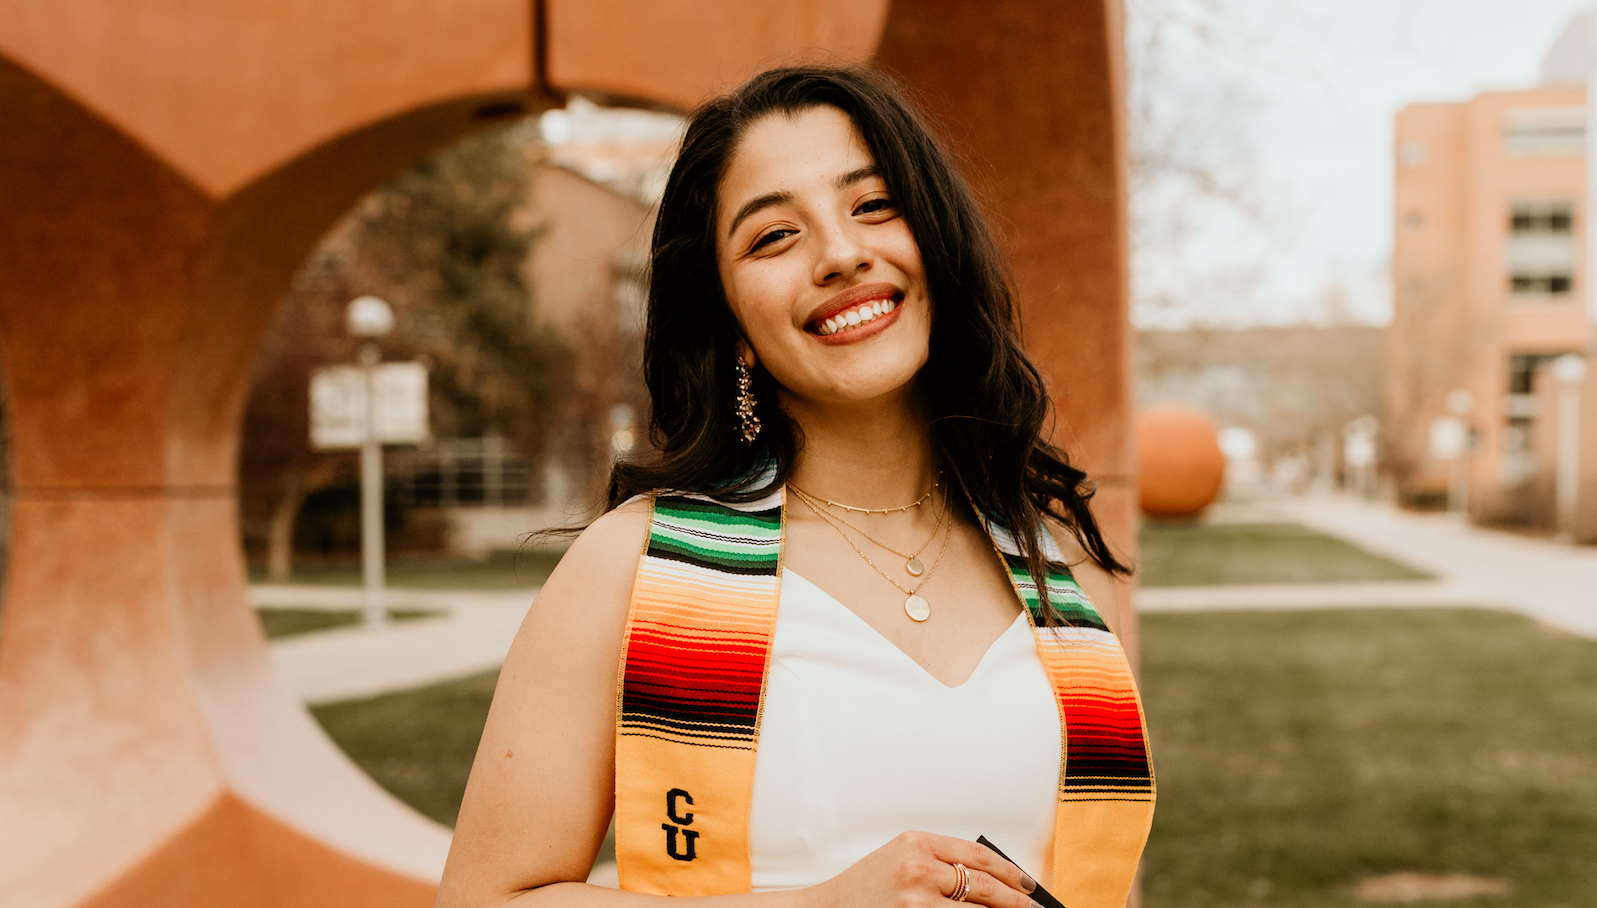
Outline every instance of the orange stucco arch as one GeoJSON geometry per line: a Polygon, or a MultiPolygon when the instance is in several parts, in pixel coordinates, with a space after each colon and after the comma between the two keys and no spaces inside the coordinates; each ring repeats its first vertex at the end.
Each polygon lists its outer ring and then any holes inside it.
{"type": "Polygon", "coordinates": [[[493,116],[539,108],[574,90],[680,108],[764,65],[807,56],[854,60],[874,54],[906,78],[991,167],[979,175],[1016,246],[1028,337],[1062,400],[1061,438],[1103,479],[1105,519],[1128,542],[1126,410],[1123,148],[1120,143],[1117,0],[1073,0],[1039,12],[1021,0],[990,0],[973,10],[954,0],[802,0],[785,4],[692,0],[242,0],[230,3],[0,0],[0,324],[14,495],[0,670],[0,906],[152,905],[430,905],[447,835],[382,793],[337,751],[272,674],[245,593],[233,495],[239,421],[253,350],[291,273],[323,230],[365,190],[493,116]]]}

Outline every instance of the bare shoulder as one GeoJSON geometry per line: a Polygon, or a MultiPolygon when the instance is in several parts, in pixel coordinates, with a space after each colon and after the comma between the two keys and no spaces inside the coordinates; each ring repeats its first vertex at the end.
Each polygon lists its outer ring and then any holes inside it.
{"type": "Polygon", "coordinates": [[[650,504],[646,499],[632,500],[604,514],[583,531],[572,544],[538,594],[528,615],[528,626],[550,630],[559,629],[585,637],[595,631],[601,639],[614,639],[619,646],[619,632],[624,623],[633,581],[649,530],[650,504]]]}
{"type": "Polygon", "coordinates": [[[651,513],[650,502],[643,497],[628,501],[600,516],[578,536],[551,576],[549,583],[558,585],[573,575],[591,579],[610,575],[619,570],[630,574],[636,567],[648,534],[651,513]]]}
{"type": "Polygon", "coordinates": [[[512,644],[496,691],[495,710],[503,699],[512,702],[518,715],[528,715],[525,699],[545,699],[550,692],[550,682],[565,686],[590,684],[605,697],[613,696],[612,688],[620,656],[634,578],[648,530],[649,504],[645,501],[626,503],[595,520],[574,542],[535,597],[512,644]]]}

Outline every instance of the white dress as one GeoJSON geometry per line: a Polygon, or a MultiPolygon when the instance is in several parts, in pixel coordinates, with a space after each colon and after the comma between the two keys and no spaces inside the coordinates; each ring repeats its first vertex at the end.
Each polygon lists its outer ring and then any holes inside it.
{"type": "Polygon", "coordinates": [[[750,822],[751,867],[754,892],[800,888],[829,879],[904,831],[920,830],[973,840],[983,834],[1033,875],[1048,873],[1061,754],[1058,709],[1023,614],[991,646],[970,678],[958,687],[947,687],[840,602],[792,571],[784,571],[756,763],[750,822]]]}

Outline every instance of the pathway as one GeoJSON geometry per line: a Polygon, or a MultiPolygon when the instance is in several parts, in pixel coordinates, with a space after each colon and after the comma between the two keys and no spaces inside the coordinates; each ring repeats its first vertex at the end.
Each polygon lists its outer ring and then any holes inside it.
{"type": "MultiPolygon", "coordinates": [[[[1337,496],[1279,500],[1234,514],[1233,519],[1282,519],[1296,522],[1433,574],[1435,580],[1356,583],[1266,584],[1147,588],[1137,592],[1137,608],[1146,611],[1264,610],[1387,607],[1471,607],[1510,610],[1586,637],[1597,639],[1597,550],[1479,528],[1447,515],[1407,513],[1388,506],[1337,496]]],[[[271,657],[288,686],[312,705],[407,689],[498,668],[536,591],[434,591],[389,590],[388,606],[442,611],[440,617],[392,623],[379,628],[350,627],[289,637],[271,643],[271,657]]],[[[251,602],[258,606],[358,609],[362,602],[359,588],[260,584],[251,588],[251,602]]]]}
{"type": "MultiPolygon", "coordinates": [[[[277,671],[289,687],[311,705],[365,697],[425,685],[495,669],[501,665],[533,595],[533,591],[443,591],[387,590],[385,602],[390,608],[412,608],[442,611],[439,617],[393,622],[377,628],[354,626],[291,636],[271,642],[269,650],[277,671]]],[[[250,588],[251,605],[319,609],[359,609],[363,601],[359,588],[285,585],[258,585],[250,588]]]]}
{"type": "Polygon", "coordinates": [[[1449,515],[1405,512],[1388,505],[1343,497],[1310,497],[1270,502],[1269,509],[1284,518],[1433,574],[1436,581],[1150,588],[1138,592],[1137,607],[1149,611],[1355,607],[1478,607],[1511,610],[1582,636],[1597,639],[1597,549],[1476,527],[1449,515]]]}

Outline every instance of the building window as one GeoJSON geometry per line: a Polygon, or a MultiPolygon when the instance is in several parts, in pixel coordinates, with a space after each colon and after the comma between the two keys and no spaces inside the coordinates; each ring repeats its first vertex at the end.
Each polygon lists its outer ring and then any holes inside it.
{"type": "Polygon", "coordinates": [[[1535,392],[1535,380],[1537,373],[1560,355],[1559,353],[1516,353],[1509,356],[1507,393],[1511,395],[1529,395],[1535,392]]]}
{"type": "Polygon", "coordinates": [[[1517,201],[1510,206],[1505,260],[1509,292],[1523,302],[1556,297],[1561,301],[1569,299],[1572,290],[1576,259],[1574,228],[1574,202],[1567,199],[1517,201]]]}
{"type": "Polygon", "coordinates": [[[1585,137],[1585,111],[1583,107],[1543,107],[1510,110],[1505,112],[1503,120],[1503,149],[1509,157],[1541,156],[1575,156],[1584,153],[1585,137]]]}
{"type": "Polygon", "coordinates": [[[1542,274],[1522,272],[1510,275],[1511,290],[1516,294],[1566,294],[1570,292],[1572,284],[1572,277],[1566,273],[1542,274]]]}
{"type": "Polygon", "coordinates": [[[1500,464],[1500,483],[1511,490],[1522,487],[1535,477],[1537,465],[1536,453],[1532,447],[1532,419],[1524,417],[1510,417],[1502,435],[1503,452],[1500,464]]]}
{"type": "Polygon", "coordinates": [[[1573,235],[1573,203],[1565,200],[1549,201],[1517,202],[1510,207],[1510,232],[1515,236],[1538,235],[1573,235]]]}
{"type": "Polygon", "coordinates": [[[1417,141],[1404,141],[1399,144],[1397,155],[1399,165],[1405,169],[1413,169],[1424,165],[1428,160],[1428,148],[1424,143],[1417,141]]]}

